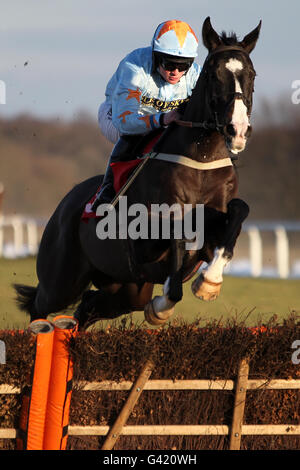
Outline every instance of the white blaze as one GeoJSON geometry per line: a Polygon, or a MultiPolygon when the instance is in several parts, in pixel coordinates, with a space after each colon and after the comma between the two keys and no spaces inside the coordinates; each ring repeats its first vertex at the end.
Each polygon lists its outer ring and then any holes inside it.
{"type": "MultiPolygon", "coordinates": [[[[231,124],[232,124],[236,132],[236,136],[233,138],[232,145],[232,151],[235,153],[244,149],[246,140],[245,137],[249,124],[249,119],[247,113],[247,108],[244,103],[242,99],[236,98],[234,104],[231,124]]],[[[224,65],[229,71],[233,73],[235,82],[235,92],[243,93],[239,81],[236,76],[236,72],[242,70],[243,66],[242,62],[236,59],[232,58],[224,65]]]]}

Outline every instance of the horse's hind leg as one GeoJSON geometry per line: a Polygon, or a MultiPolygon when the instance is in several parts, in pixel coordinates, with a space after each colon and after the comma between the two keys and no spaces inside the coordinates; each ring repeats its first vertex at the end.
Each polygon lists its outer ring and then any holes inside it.
{"type": "Polygon", "coordinates": [[[135,311],[143,310],[147,302],[151,300],[153,289],[153,283],[143,283],[140,285],[132,283],[122,285],[112,284],[105,289],[97,290],[89,290],[83,294],[82,300],[75,313],[75,316],[78,320],[80,329],[85,329],[87,328],[97,321],[105,319],[113,319],[125,314],[135,311]]]}
{"type": "Polygon", "coordinates": [[[87,277],[75,280],[73,277],[74,283],[66,282],[66,279],[60,279],[60,285],[58,284],[54,287],[48,285],[46,290],[41,283],[36,287],[17,285],[14,286],[17,293],[17,301],[20,309],[29,313],[31,321],[38,319],[45,319],[50,314],[59,312],[66,309],[77,301],[84,290],[86,289],[90,282],[87,277]]]}
{"type": "Polygon", "coordinates": [[[69,279],[58,277],[54,287],[47,285],[47,290],[38,285],[37,293],[34,304],[34,309],[37,313],[39,317],[42,313],[43,318],[52,313],[57,313],[75,304],[80,298],[84,290],[89,286],[90,282],[89,276],[71,277],[71,274],[69,279]]]}
{"type": "Polygon", "coordinates": [[[220,245],[214,249],[214,256],[212,260],[208,265],[195,280],[192,285],[192,291],[196,297],[202,300],[215,300],[219,295],[223,279],[223,271],[225,267],[232,258],[235,244],[241,230],[242,223],[248,215],[249,211],[248,205],[243,201],[239,199],[233,199],[228,203],[227,218],[227,222],[223,236],[220,245]]]}

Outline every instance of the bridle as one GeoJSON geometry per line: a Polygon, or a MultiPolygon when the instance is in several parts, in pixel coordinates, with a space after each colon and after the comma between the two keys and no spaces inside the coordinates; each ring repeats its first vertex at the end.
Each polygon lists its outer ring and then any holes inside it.
{"type": "MultiPolygon", "coordinates": [[[[216,130],[223,134],[225,126],[229,123],[221,123],[218,116],[218,112],[214,112],[214,121],[202,121],[200,122],[194,121],[176,120],[176,124],[180,126],[191,128],[200,128],[208,130],[216,130]]],[[[248,56],[248,54],[243,48],[239,46],[229,45],[224,45],[218,47],[208,54],[202,68],[202,73],[207,73],[205,67],[210,58],[217,53],[225,51],[228,52],[236,50],[248,56]]],[[[234,91],[226,94],[232,96],[232,98],[228,104],[226,108],[225,116],[232,105],[235,99],[241,99],[247,108],[248,112],[248,116],[250,117],[250,111],[249,111],[251,104],[249,99],[242,92],[238,92],[234,91]]],[[[220,95],[213,94],[212,99],[218,98],[220,95]]]]}

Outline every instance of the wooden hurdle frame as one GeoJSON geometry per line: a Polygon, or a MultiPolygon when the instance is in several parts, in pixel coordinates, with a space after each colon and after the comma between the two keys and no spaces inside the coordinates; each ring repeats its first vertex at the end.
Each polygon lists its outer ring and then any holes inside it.
{"type": "MultiPolygon", "coordinates": [[[[269,424],[258,425],[254,424],[247,425],[243,424],[247,390],[300,390],[300,379],[277,379],[273,380],[255,379],[249,379],[249,363],[247,359],[243,359],[240,363],[236,380],[149,380],[154,366],[151,360],[147,361],[134,383],[130,381],[116,382],[112,381],[94,382],[75,382],[72,387],[81,391],[121,391],[128,390],[130,393],[118,417],[112,427],[106,426],[78,426],[72,425],[68,427],[68,436],[107,436],[101,450],[112,450],[120,435],[149,435],[164,436],[168,435],[207,436],[226,435],[230,436],[229,450],[240,450],[242,436],[251,435],[300,435],[300,425],[283,424],[279,425],[269,424]],[[220,391],[235,390],[234,406],[231,426],[223,425],[125,425],[143,390],[157,390],[161,391],[182,390],[220,391]]],[[[16,428],[0,429],[0,439],[16,439],[18,432],[16,428]]],[[[0,386],[0,394],[8,394],[21,393],[20,389],[5,384],[0,386]]]]}

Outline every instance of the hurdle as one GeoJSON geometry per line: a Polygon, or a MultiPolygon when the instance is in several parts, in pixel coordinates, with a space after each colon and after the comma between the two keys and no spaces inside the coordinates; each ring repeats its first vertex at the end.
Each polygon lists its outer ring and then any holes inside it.
{"type": "Polygon", "coordinates": [[[67,442],[69,412],[72,390],[73,362],[69,352],[67,344],[71,337],[77,333],[77,320],[70,316],[59,315],[52,322],[45,320],[36,320],[30,324],[29,329],[35,337],[36,346],[34,366],[32,373],[32,385],[26,388],[23,394],[20,418],[19,433],[17,437],[17,450],[65,450],[67,442]]]}

